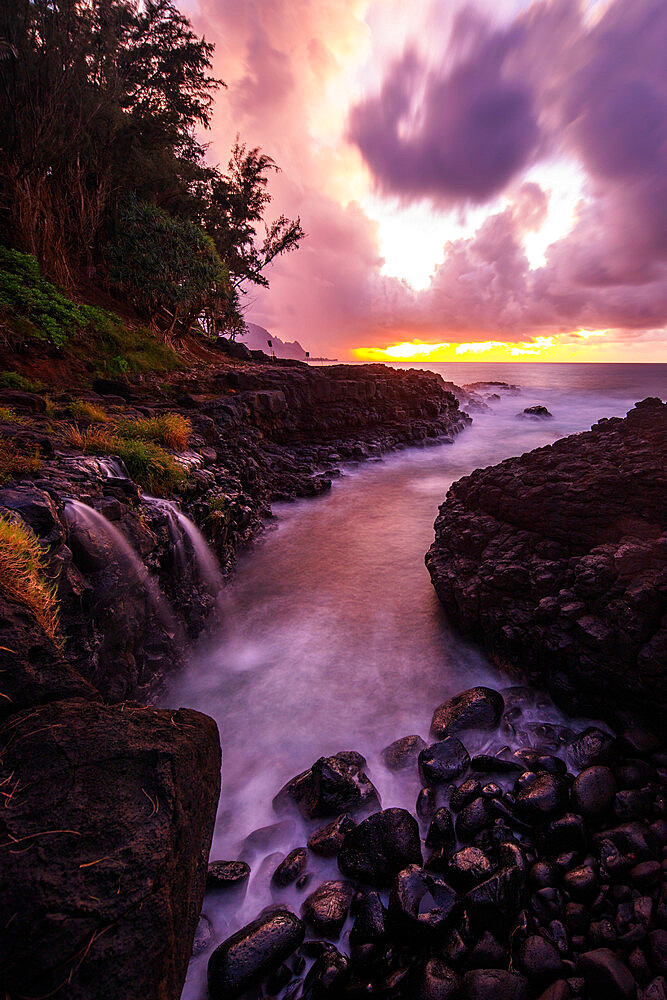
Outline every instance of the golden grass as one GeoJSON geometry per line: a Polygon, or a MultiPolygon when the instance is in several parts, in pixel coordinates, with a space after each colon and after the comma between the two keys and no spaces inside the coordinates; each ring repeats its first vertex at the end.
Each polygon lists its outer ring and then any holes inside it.
{"type": "Polygon", "coordinates": [[[136,439],[158,443],[179,452],[187,448],[192,431],[192,425],[190,420],[180,414],[172,412],[156,416],[122,421],[118,424],[117,432],[120,437],[127,439],[136,439]]]}
{"type": "Polygon", "coordinates": [[[7,406],[0,406],[0,422],[15,423],[23,422],[12,408],[7,406]]]}
{"type": "Polygon", "coordinates": [[[47,415],[52,417],[59,418],[67,417],[77,419],[87,420],[94,422],[106,423],[109,419],[108,415],[102,407],[81,399],[77,399],[67,403],[59,404],[50,399],[47,399],[47,415]]]}
{"type": "Polygon", "coordinates": [[[0,483],[4,483],[22,475],[38,471],[41,467],[42,463],[41,453],[37,445],[22,448],[8,438],[0,438],[0,483]]]}
{"type": "Polygon", "coordinates": [[[0,588],[12,598],[28,607],[34,614],[40,625],[57,646],[63,645],[59,633],[57,600],[54,584],[47,582],[46,575],[47,568],[44,553],[34,533],[25,525],[11,520],[8,516],[0,513],[0,588]]]}
{"type": "Polygon", "coordinates": [[[67,444],[79,449],[85,454],[101,454],[113,451],[113,444],[114,440],[110,432],[106,427],[94,426],[83,428],[76,424],[68,424],[63,427],[62,432],[63,439],[67,444]]]}
{"type": "Polygon", "coordinates": [[[130,475],[142,488],[151,492],[169,491],[185,485],[187,478],[185,471],[163,447],[155,441],[141,438],[125,437],[113,433],[108,427],[92,425],[84,429],[75,424],[65,425],[62,431],[63,440],[71,446],[77,448],[85,454],[117,456],[123,461],[130,475]]]}

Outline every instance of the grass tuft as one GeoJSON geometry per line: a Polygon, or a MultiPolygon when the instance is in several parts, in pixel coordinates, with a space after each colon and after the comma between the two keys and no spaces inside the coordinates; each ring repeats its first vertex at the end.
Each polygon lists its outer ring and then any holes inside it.
{"type": "Polygon", "coordinates": [[[130,476],[145,490],[155,493],[168,492],[173,489],[184,486],[187,480],[185,470],[156,442],[114,435],[106,426],[92,425],[84,429],[75,424],[63,428],[63,439],[70,445],[87,454],[116,456],[124,462],[130,476]]]}
{"type": "Polygon", "coordinates": [[[37,444],[23,449],[14,442],[4,438],[0,438],[0,484],[7,482],[20,476],[38,471],[42,465],[42,458],[37,444]]]}
{"type": "Polygon", "coordinates": [[[115,438],[112,453],[122,459],[131,477],[144,489],[152,493],[160,494],[185,485],[187,478],[185,471],[158,443],[143,440],[115,438]]]}
{"type": "Polygon", "coordinates": [[[57,646],[63,645],[58,626],[58,609],[54,584],[47,582],[46,575],[47,568],[44,553],[35,535],[27,526],[13,521],[4,514],[0,514],[0,588],[12,598],[28,607],[34,614],[40,625],[57,646]]]}
{"type": "Polygon", "coordinates": [[[118,426],[118,435],[126,439],[135,439],[154,442],[165,446],[175,451],[182,451],[187,448],[192,431],[192,424],[188,419],[177,413],[167,413],[154,417],[120,422],[118,426]]]}
{"type": "Polygon", "coordinates": [[[44,383],[31,380],[14,371],[2,371],[0,374],[0,389],[11,389],[29,392],[38,392],[44,389],[44,383]]]}
{"type": "Polygon", "coordinates": [[[77,399],[67,403],[60,404],[48,399],[47,402],[47,414],[52,417],[61,418],[66,417],[104,423],[109,420],[108,414],[102,407],[81,399],[77,399]]]}

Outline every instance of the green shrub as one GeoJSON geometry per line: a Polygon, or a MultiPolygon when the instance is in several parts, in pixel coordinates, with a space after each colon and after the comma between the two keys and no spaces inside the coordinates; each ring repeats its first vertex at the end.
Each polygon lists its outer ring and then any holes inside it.
{"type": "Polygon", "coordinates": [[[160,445],[150,441],[132,439],[114,438],[111,453],[122,459],[131,477],[144,489],[152,493],[163,493],[185,485],[187,479],[185,471],[160,445]]]}
{"type": "Polygon", "coordinates": [[[48,342],[61,347],[74,332],[86,325],[88,320],[85,310],[70,300],[54,285],[41,275],[38,263],[34,257],[0,245],[0,311],[6,324],[13,328],[13,333],[23,339],[48,342]]]}
{"type": "Polygon", "coordinates": [[[119,229],[115,238],[106,248],[110,281],[127,296],[138,311],[151,319],[164,307],[176,317],[181,319],[190,314],[192,322],[216,290],[225,288],[229,283],[228,273],[217,252],[212,240],[201,226],[189,221],[172,217],[162,209],[128,196],[121,204],[119,229]]]}
{"type": "Polygon", "coordinates": [[[42,382],[30,380],[19,374],[13,371],[0,372],[0,389],[12,389],[29,392],[38,392],[44,389],[44,385],[42,382]]]}

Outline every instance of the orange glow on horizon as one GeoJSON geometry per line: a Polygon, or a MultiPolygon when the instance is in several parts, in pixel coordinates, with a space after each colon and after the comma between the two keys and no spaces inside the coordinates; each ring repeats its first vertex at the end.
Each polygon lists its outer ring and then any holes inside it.
{"type": "Polygon", "coordinates": [[[390,363],[394,361],[410,361],[421,363],[475,361],[502,362],[540,361],[559,362],[579,361],[592,362],[596,361],[607,362],[631,360],[616,341],[611,330],[578,330],[567,334],[541,335],[523,341],[505,341],[497,340],[426,343],[418,340],[400,342],[383,348],[365,347],[355,348],[352,353],[359,361],[390,363]]]}

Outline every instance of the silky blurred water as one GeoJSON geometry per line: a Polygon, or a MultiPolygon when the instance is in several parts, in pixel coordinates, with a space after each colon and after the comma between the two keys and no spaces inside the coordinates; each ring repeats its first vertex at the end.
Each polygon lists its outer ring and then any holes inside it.
{"type": "MultiPolygon", "coordinates": [[[[473,471],[585,429],[602,416],[624,415],[637,399],[666,392],[660,366],[485,365],[483,375],[462,370],[482,367],[461,365],[456,380],[465,383],[482,378],[531,383],[517,396],[502,396],[450,445],[408,450],[348,470],[325,497],[275,507],[276,524],[240,563],[234,580],[223,597],[224,625],[192,654],[188,667],[174,682],[165,703],[197,708],[218,720],[223,747],[223,787],[211,859],[247,858],[254,868],[250,885],[242,896],[208,895],[204,910],[215,926],[215,944],[278,898],[297,908],[305,893],[270,890],[270,874],[288,849],[304,845],[308,832],[299,821],[275,831],[274,842],[260,852],[242,847],[249,832],[277,821],[270,802],[283,783],[321,756],[343,749],[356,749],[368,758],[370,776],[382,794],[383,805],[413,808],[419,784],[414,774],[392,775],[380,765],[380,750],[398,737],[416,732],[427,738],[433,708],[459,690],[481,683],[498,687],[508,683],[479,651],[453,634],[434,594],[424,562],[438,508],[452,482],[473,471]],[[516,414],[535,403],[545,404],[554,416],[549,422],[519,419],[516,414]],[[620,371],[605,381],[603,369],[625,369],[625,391],[620,371]]],[[[184,998],[195,1000],[203,997],[207,953],[191,963],[184,998]]],[[[332,878],[336,865],[312,860],[309,868],[332,878]]]]}

